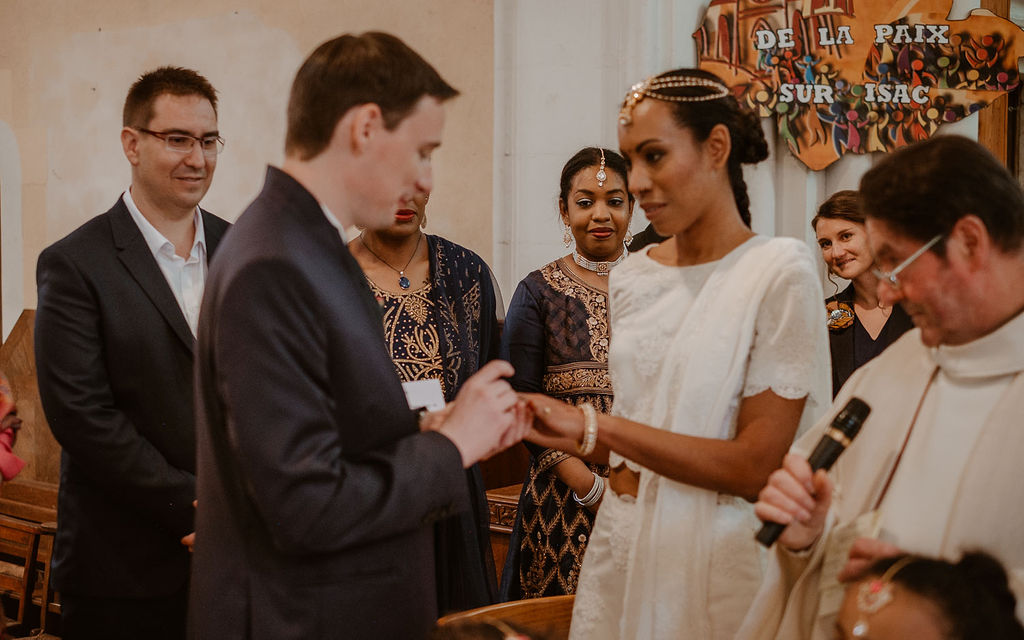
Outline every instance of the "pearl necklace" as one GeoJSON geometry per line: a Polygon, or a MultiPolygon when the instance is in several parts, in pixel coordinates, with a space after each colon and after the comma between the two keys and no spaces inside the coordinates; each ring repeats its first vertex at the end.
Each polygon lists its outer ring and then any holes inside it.
{"type": "Polygon", "coordinates": [[[613,268],[625,260],[628,255],[628,250],[623,246],[623,250],[619,257],[611,261],[592,261],[587,259],[582,256],[575,249],[572,253],[573,259],[576,264],[583,268],[596,273],[601,276],[607,276],[613,268]]]}

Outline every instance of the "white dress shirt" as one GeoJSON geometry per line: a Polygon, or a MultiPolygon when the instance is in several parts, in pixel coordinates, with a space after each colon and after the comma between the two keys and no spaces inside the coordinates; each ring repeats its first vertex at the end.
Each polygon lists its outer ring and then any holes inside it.
{"type": "Polygon", "coordinates": [[[348,241],[346,231],[341,223],[325,204],[321,203],[322,210],[325,216],[332,226],[336,228],[343,243],[347,245],[348,241]]]}
{"type": "Polygon", "coordinates": [[[187,259],[178,256],[172,243],[143,216],[134,202],[129,189],[124,192],[123,200],[146,242],[166,280],[191,330],[193,336],[197,335],[197,329],[200,306],[204,289],[207,269],[207,253],[205,243],[205,235],[202,217],[197,206],[194,214],[195,234],[193,243],[187,259]]]}

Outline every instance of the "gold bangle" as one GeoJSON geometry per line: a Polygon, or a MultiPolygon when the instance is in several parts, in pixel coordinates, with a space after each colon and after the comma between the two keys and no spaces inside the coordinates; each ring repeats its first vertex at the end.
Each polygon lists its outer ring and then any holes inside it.
{"type": "Polygon", "coordinates": [[[583,414],[584,420],[584,430],[580,441],[577,446],[579,456],[586,456],[593,452],[597,443],[597,439],[598,423],[596,410],[589,402],[581,403],[579,408],[583,414]]]}

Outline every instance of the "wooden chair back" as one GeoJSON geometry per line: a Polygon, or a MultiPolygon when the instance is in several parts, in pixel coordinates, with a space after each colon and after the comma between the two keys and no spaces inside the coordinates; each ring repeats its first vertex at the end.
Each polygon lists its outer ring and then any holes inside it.
{"type": "Polygon", "coordinates": [[[506,602],[452,614],[440,618],[438,622],[439,626],[470,620],[499,620],[516,624],[528,629],[544,634],[544,638],[552,640],[567,640],[575,595],[563,595],[506,602]]]}
{"type": "Polygon", "coordinates": [[[10,622],[25,628],[34,627],[27,619],[28,606],[34,602],[40,607],[40,612],[47,611],[50,599],[48,587],[49,567],[56,516],[57,486],[51,483],[16,479],[0,485],[0,593],[17,601],[18,605],[17,617],[10,622]]]}
{"type": "Polygon", "coordinates": [[[0,593],[13,597],[18,603],[17,615],[11,622],[18,625],[24,624],[27,607],[36,584],[35,560],[37,555],[40,537],[38,526],[21,520],[0,515],[0,593]]]}

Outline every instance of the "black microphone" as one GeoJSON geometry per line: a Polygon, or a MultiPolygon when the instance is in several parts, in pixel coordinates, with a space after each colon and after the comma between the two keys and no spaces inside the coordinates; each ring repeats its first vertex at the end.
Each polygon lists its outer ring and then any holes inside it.
{"type": "MultiPolygon", "coordinates": [[[[853,396],[846,405],[836,416],[808,459],[812,472],[820,469],[829,470],[838,457],[851,443],[860,430],[871,409],[865,402],[853,396]]],[[[755,539],[765,546],[770,547],[778,538],[787,526],[773,521],[764,522],[755,539]]]]}

